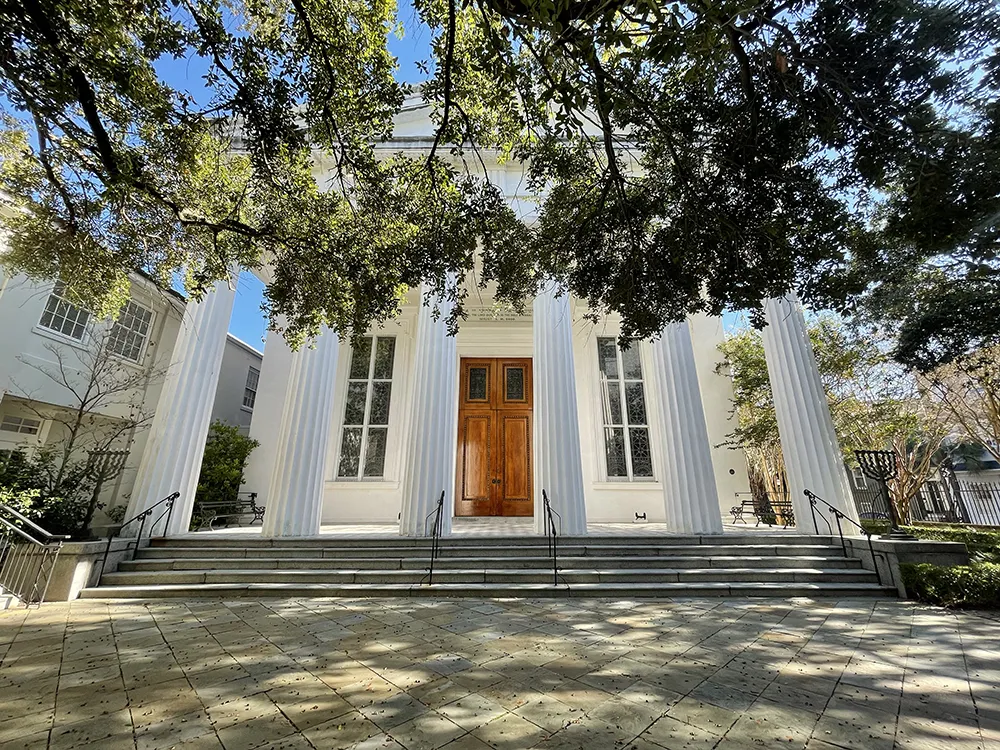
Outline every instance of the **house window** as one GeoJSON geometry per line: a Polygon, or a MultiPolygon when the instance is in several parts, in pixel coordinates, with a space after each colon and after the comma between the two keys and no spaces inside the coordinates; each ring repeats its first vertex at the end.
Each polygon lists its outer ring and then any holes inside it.
{"type": "Polygon", "coordinates": [[[121,311],[111,330],[109,338],[109,348],[111,352],[134,362],[140,362],[143,354],[151,325],[152,312],[130,300],[121,311]]]}
{"type": "Polygon", "coordinates": [[[51,291],[39,324],[42,327],[79,341],[83,339],[90,316],[88,311],[71,303],[66,297],[65,283],[57,282],[51,291]]]}
{"type": "Polygon", "coordinates": [[[395,337],[376,336],[364,338],[352,351],[342,435],[338,479],[382,478],[384,473],[395,344],[395,337]]]}
{"type": "Polygon", "coordinates": [[[5,415],[0,423],[0,430],[22,434],[33,435],[38,434],[41,424],[41,420],[29,418],[9,415],[5,415]]]}
{"type": "Polygon", "coordinates": [[[258,387],[260,370],[250,366],[248,373],[244,391],[243,402],[244,407],[252,410],[254,408],[257,389],[258,387]]]}
{"type": "Polygon", "coordinates": [[[622,350],[614,338],[601,337],[597,339],[602,403],[604,442],[607,478],[612,479],[648,479],[653,477],[647,410],[638,345],[622,350]]]}

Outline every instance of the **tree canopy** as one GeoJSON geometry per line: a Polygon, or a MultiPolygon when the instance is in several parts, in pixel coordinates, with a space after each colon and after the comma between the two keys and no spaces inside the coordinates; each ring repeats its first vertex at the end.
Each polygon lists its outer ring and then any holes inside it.
{"type": "Polygon", "coordinates": [[[1000,26],[993,0],[686,0],[669,4],[644,0],[414,0],[414,10],[432,38],[426,83],[418,91],[434,112],[434,142],[416,156],[381,156],[405,97],[386,39],[402,27],[392,0],[143,0],[0,0],[0,92],[8,117],[0,139],[0,189],[15,203],[7,265],[36,277],[63,276],[80,300],[101,311],[121,303],[127,271],[141,267],[164,283],[182,267],[195,296],[233,267],[274,266],[266,302],[273,321],[283,315],[293,343],[325,323],[350,336],[395,314],[403,290],[423,282],[462,305],[462,283],[497,284],[497,297],[518,307],[545,277],[559,280],[600,314],[620,313],[623,338],[647,337],[692,312],[746,309],[759,321],[762,300],[794,289],[810,305],[898,318],[909,329],[911,359],[940,360],[971,331],[943,332],[925,321],[943,311],[938,299],[974,281],[985,289],[971,304],[998,299],[997,228],[1000,205],[1000,26]],[[523,224],[481,168],[486,157],[525,162],[530,186],[543,194],[536,222],[523,224]],[[207,62],[208,103],[170,85],[157,73],[160,60],[195,56],[207,62]],[[902,297],[893,291],[905,287],[921,293],[902,297]]]}

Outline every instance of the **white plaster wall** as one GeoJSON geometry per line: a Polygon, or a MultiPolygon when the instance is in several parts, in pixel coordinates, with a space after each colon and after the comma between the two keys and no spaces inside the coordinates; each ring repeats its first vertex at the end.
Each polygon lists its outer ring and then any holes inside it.
{"type": "MultiPolygon", "coordinates": [[[[583,467],[588,518],[595,522],[633,522],[636,513],[645,513],[649,522],[661,522],[665,518],[662,486],[656,478],[662,474],[664,446],[658,444],[657,401],[659,395],[647,342],[638,343],[642,363],[653,448],[654,480],[608,481],[605,470],[597,356],[597,337],[619,335],[618,323],[612,320],[596,325],[583,319],[584,308],[577,304],[574,308],[574,352],[583,467]]],[[[377,333],[395,333],[397,340],[385,480],[348,481],[336,479],[351,349],[346,343],[338,364],[331,442],[329,449],[323,513],[323,523],[396,522],[401,505],[402,481],[407,467],[402,463],[409,437],[417,307],[410,303],[399,320],[377,333]]],[[[533,357],[533,344],[530,318],[504,314],[504,320],[487,320],[486,305],[461,326],[457,340],[457,357],[533,357]]],[[[721,321],[708,318],[692,323],[697,336],[696,358],[712,444],[720,443],[728,431],[731,388],[727,376],[714,373],[716,359],[714,337],[722,334],[721,321]]],[[[712,450],[720,492],[719,507],[729,509],[733,492],[746,490],[745,463],[740,452],[719,448],[712,450]]],[[[265,426],[255,422],[255,430],[265,426]]]]}
{"type": "Polygon", "coordinates": [[[656,438],[658,430],[656,419],[656,390],[653,384],[647,341],[638,343],[643,375],[646,404],[652,443],[653,479],[619,480],[608,481],[604,448],[603,422],[597,350],[597,337],[617,337],[621,331],[617,319],[611,318],[596,325],[583,319],[586,308],[578,304],[574,308],[574,331],[575,359],[582,460],[588,522],[633,522],[636,513],[645,514],[649,522],[661,522],[665,520],[662,486],[658,480],[662,470],[662,460],[656,438]]]}
{"type": "Polygon", "coordinates": [[[347,480],[337,478],[349,370],[352,352],[348,342],[342,342],[338,360],[332,419],[331,442],[327,449],[327,461],[322,523],[395,522],[400,511],[402,495],[403,461],[410,432],[413,359],[418,307],[411,301],[398,319],[371,333],[375,335],[395,335],[396,343],[390,404],[388,438],[383,479],[347,480]]]}
{"type": "Polygon", "coordinates": [[[262,353],[256,350],[232,335],[228,335],[221,365],[219,380],[213,405],[212,421],[219,421],[239,427],[244,434],[249,434],[253,410],[242,405],[249,368],[261,369],[262,353]]]}
{"type": "Polygon", "coordinates": [[[724,519],[732,519],[728,511],[736,502],[736,493],[750,492],[745,455],[742,450],[730,448],[722,445],[737,425],[732,409],[733,391],[731,377],[727,371],[717,372],[717,367],[724,357],[717,347],[726,339],[722,319],[699,313],[689,318],[696,364],[709,437],[712,447],[712,455],[719,497],[720,511],[724,519]]]}

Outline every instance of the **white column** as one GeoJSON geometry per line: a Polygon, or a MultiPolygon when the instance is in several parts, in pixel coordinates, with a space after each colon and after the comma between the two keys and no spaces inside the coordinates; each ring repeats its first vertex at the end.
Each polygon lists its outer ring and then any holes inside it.
{"type": "Polygon", "coordinates": [[[534,398],[535,500],[534,516],[536,533],[544,533],[544,517],[541,491],[545,489],[554,510],[561,515],[561,535],[583,535],[587,533],[587,526],[577,401],[572,333],[572,320],[568,293],[557,296],[557,287],[550,283],[533,300],[533,318],[534,355],[533,364],[534,398]]]}
{"type": "Polygon", "coordinates": [[[260,443],[250,455],[245,475],[244,490],[258,493],[257,502],[266,506],[268,499],[269,486],[278,455],[278,439],[287,391],[293,354],[281,333],[271,330],[267,335],[249,436],[260,443]]]}
{"type": "Polygon", "coordinates": [[[435,319],[432,306],[434,301],[425,290],[422,294],[423,305],[420,309],[417,330],[412,406],[400,521],[400,534],[404,536],[425,536],[431,533],[431,522],[426,517],[434,510],[443,490],[445,494],[441,534],[450,535],[454,504],[458,395],[458,363],[456,338],[448,334],[446,319],[452,308],[450,301],[438,301],[439,317],[435,319]]]}
{"type": "Polygon", "coordinates": [[[264,537],[297,537],[318,535],[320,530],[326,465],[333,419],[332,408],[339,343],[336,333],[324,328],[312,347],[304,346],[292,354],[281,422],[277,430],[277,454],[267,496],[266,511],[262,531],[264,537]]]}
{"type": "Polygon", "coordinates": [[[688,534],[722,534],[722,525],[715,474],[689,325],[686,321],[666,326],[658,339],[652,342],[653,374],[658,390],[661,454],[664,458],[662,483],[663,487],[666,522],[672,531],[688,534]]]}
{"type": "MultiPolygon", "coordinates": [[[[199,302],[190,301],[186,305],[142,458],[127,515],[131,517],[176,491],[181,493],[174,505],[167,533],[174,534],[188,532],[204,452],[236,289],[223,279],[199,302]]],[[[132,524],[126,532],[138,533],[137,524],[132,524]]],[[[162,531],[164,520],[155,529],[156,534],[162,531]]]]}
{"type": "MultiPolygon", "coordinates": [[[[804,497],[804,490],[809,489],[853,519],[857,520],[846,471],[802,311],[795,296],[790,295],[780,299],[771,299],[765,302],[766,326],[763,333],[766,360],[774,401],[779,432],[797,528],[807,533],[828,531],[825,523],[818,520],[818,529],[813,527],[808,500],[804,497]]],[[[822,513],[829,519],[828,511],[823,507],[822,513]]],[[[844,524],[845,533],[850,533],[848,524],[844,524]]]]}

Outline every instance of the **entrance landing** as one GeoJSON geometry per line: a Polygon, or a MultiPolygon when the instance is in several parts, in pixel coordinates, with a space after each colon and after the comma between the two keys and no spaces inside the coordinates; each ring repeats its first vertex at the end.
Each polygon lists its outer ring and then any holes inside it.
{"type": "MultiPolygon", "coordinates": [[[[519,537],[535,535],[533,519],[510,517],[483,517],[479,518],[452,518],[452,537],[492,536],[497,537],[519,537]]],[[[345,523],[322,525],[320,531],[320,537],[337,537],[341,538],[374,537],[399,538],[398,523],[345,523]]],[[[665,523],[588,523],[588,536],[661,536],[668,537],[680,535],[670,530],[665,523]]],[[[723,524],[724,534],[750,535],[755,534],[797,534],[795,527],[789,528],[763,526],[723,524]]],[[[191,532],[179,536],[203,538],[217,535],[258,537],[261,530],[259,526],[236,526],[206,531],[191,532]]]]}

